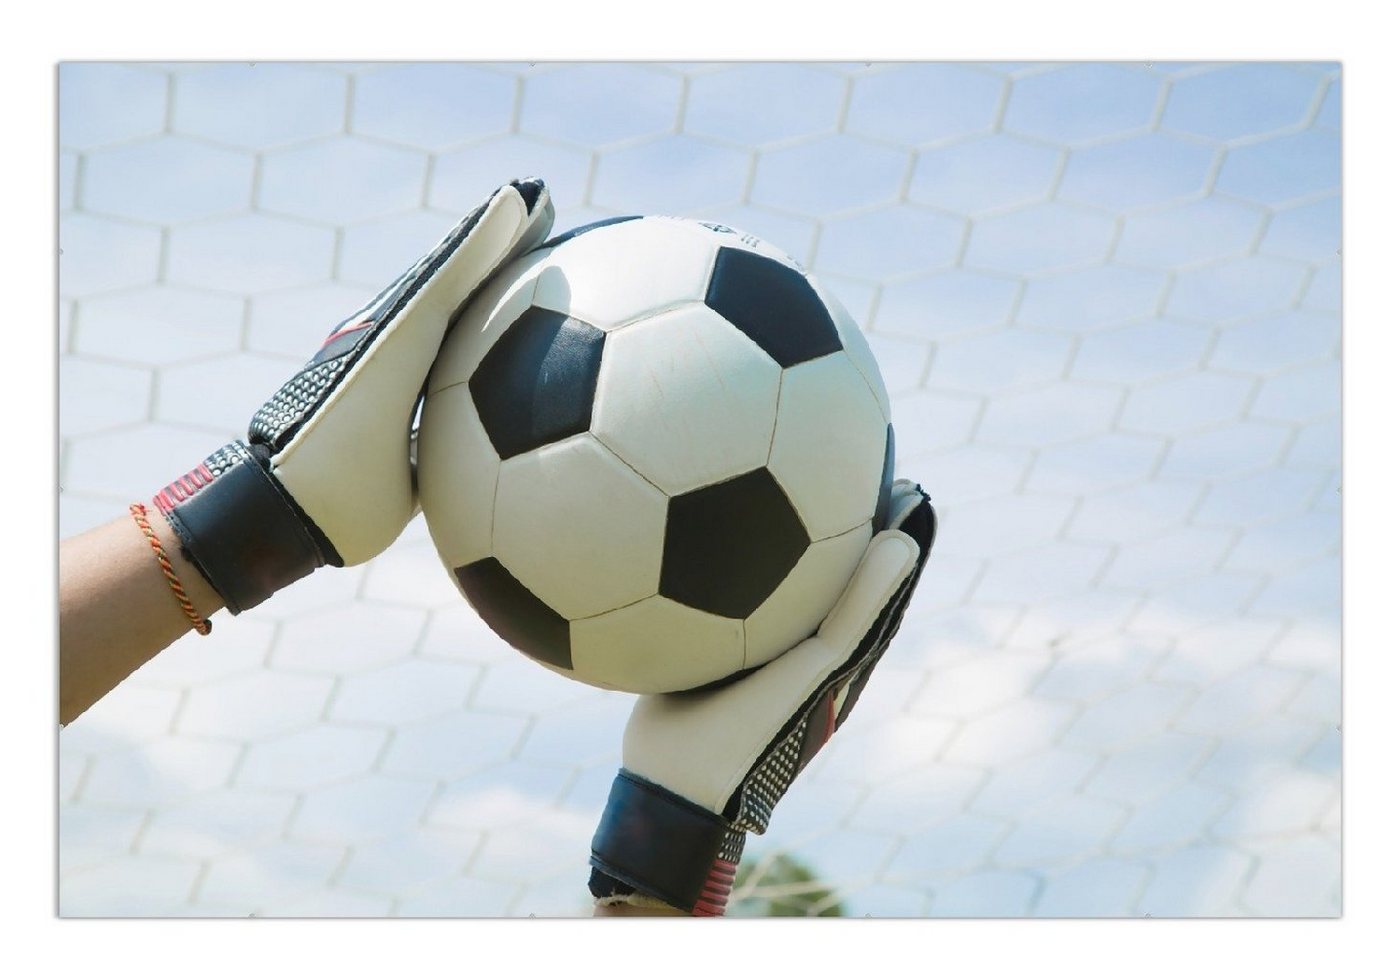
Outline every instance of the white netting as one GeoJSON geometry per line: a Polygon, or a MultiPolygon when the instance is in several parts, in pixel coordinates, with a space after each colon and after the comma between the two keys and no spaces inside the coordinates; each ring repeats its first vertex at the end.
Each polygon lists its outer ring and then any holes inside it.
{"type": "MultiPolygon", "coordinates": [[[[114,517],[230,438],[348,311],[357,308],[499,182],[532,172],[550,181],[562,228],[616,213],[677,213],[714,219],[768,238],[808,264],[863,324],[893,396],[901,474],[924,482],[940,512],[940,539],[905,626],[848,725],[797,784],[746,855],[782,891],[849,915],[1332,915],[1340,908],[1340,79],[1336,65],[77,65],[60,67],[60,529],[65,536],[114,517]]],[[[365,568],[320,571],[257,609],[160,655],[60,736],[60,907],[69,915],[570,915],[586,911],[587,844],[617,762],[628,699],[570,684],[503,647],[459,600],[420,524],[365,568]]]]}

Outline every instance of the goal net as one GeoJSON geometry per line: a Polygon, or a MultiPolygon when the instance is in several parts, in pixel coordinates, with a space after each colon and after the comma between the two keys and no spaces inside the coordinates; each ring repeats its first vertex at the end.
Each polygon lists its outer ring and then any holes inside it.
{"type": "MultiPolygon", "coordinates": [[[[549,181],[561,229],[622,212],[694,215],[757,233],[804,261],[862,323],[892,396],[900,474],[923,482],[940,514],[940,536],[904,627],[845,726],[777,809],[768,835],[751,839],[733,913],[868,916],[1332,916],[1340,912],[1340,76],[1337,64],[64,64],[59,69],[60,534],[107,522],[245,427],[254,407],[308,357],[328,328],[396,275],[494,186],[533,173],[549,181]]],[[[59,911],[69,916],[563,916],[585,914],[588,843],[617,765],[629,698],[572,684],[507,649],[461,601],[419,522],[368,566],[323,570],[202,638],[191,635],[158,657],[59,735],[59,911]]]]}

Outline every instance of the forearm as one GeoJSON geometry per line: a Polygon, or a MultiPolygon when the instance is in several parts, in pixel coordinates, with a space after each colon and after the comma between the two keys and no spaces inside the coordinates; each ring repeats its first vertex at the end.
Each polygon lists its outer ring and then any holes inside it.
{"type": "MultiPolygon", "coordinates": [[[[79,716],[142,664],[193,628],[162,572],[149,541],[129,515],[59,543],[59,723],[66,724],[79,716]]],[[[223,602],[197,570],[181,556],[178,539],[157,509],[151,506],[146,515],[194,608],[203,618],[222,608],[223,602]]]]}

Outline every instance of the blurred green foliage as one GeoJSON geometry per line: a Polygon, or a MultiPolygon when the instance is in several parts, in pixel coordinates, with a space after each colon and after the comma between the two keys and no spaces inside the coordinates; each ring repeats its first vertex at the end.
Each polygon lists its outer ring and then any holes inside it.
{"type": "Polygon", "coordinates": [[[729,915],[751,917],[780,917],[843,916],[844,909],[835,892],[802,862],[786,854],[778,853],[757,858],[741,863],[729,906],[729,915]]]}

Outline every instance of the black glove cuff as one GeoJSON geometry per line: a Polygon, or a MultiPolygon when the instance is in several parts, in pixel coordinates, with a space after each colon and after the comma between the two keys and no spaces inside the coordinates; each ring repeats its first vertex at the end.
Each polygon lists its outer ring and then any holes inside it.
{"type": "Polygon", "coordinates": [[[590,889],[597,898],[637,891],[660,899],[677,908],[697,914],[722,915],[739,859],[732,838],[738,837],[738,849],[742,849],[742,834],[735,833],[724,818],[628,771],[621,769],[613,784],[597,830],[592,841],[590,889]]]}
{"type": "Polygon", "coordinates": [[[242,442],[233,442],[212,454],[197,468],[156,494],[154,501],[182,542],[182,551],[222,597],[229,611],[235,615],[260,603],[282,588],[330,561],[339,563],[338,555],[326,555],[313,536],[310,521],[274,480],[264,459],[242,442]]]}

